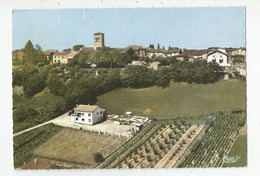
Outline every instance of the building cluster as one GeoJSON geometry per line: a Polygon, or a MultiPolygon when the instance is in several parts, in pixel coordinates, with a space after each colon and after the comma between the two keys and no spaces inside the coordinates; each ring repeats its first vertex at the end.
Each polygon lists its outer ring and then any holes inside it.
{"type": "MultiPolygon", "coordinates": [[[[131,46],[119,48],[114,48],[122,53],[127,52],[131,48],[135,52],[138,57],[142,58],[146,57],[150,58],[161,57],[174,57],[180,61],[184,61],[184,60],[192,62],[199,59],[204,60],[208,62],[213,62],[218,64],[224,67],[232,67],[232,66],[238,70],[245,70],[246,50],[245,48],[219,48],[219,47],[204,49],[195,49],[175,48],[171,48],[171,46],[168,50],[162,49],[154,49],[154,48],[135,45],[131,45],[131,46]]],[[[84,52],[90,53],[95,52],[96,48],[105,46],[105,41],[103,33],[94,33],[94,46],[83,47],[78,50],[71,49],[71,51],[64,51],[60,52],[56,50],[48,50],[43,52],[43,53],[47,60],[51,60],[52,62],[57,64],[66,65],[73,61],[74,55],[84,52]]],[[[160,62],[156,61],[151,62],[147,63],[146,61],[135,60],[128,64],[131,65],[144,65],[149,68],[158,69],[160,66],[160,62]]],[[[13,58],[22,58],[25,54],[21,51],[13,53],[13,58]]]]}
{"type": "Polygon", "coordinates": [[[81,104],[76,107],[69,113],[71,121],[72,122],[77,124],[88,125],[94,125],[103,121],[108,120],[106,119],[113,121],[114,125],[129,125],[130,127],[130,131],[135,133],[139,131],[145,126],[152,121],[147,117],[132,115],[132,113],[131,112],[127,112],[123,115],[119,115],[111,114],[106,115],[106,110],[98,106],[94,105],[83,105],[81,104]]]}

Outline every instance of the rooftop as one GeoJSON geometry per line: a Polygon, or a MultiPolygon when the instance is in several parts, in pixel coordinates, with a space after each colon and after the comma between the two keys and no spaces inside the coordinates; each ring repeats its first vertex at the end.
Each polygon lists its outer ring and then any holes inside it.
{"type": "Polygon", "coordinates": [[[24,166],[18,167],[21,169],[48,169],[52,166],[44,160],[40,158],[36,158],[38,159],[35,159],[32,161],[28,163],[23,165],[24,166]]]}
{"type": "Polygon", "coordinates": [[[83,111],[88,112],[92,112],[99,106],[93,105],[78,105],[75,109],[74,107],[74,111],[83,111]]]}

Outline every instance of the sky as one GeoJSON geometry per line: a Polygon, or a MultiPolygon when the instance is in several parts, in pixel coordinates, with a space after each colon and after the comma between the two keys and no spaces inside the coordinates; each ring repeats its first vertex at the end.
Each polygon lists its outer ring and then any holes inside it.
{"type": "Polygon", "coordinates": [[[245,37],[246,33],[245,24],[245,7],[197,7],[195,8],[129,8],[115,9],[110,8],[104,9],[81,9],[21,10],[13,10],[12,17],[12,45],[13,50],[23,48],[28,40],[31,40],[34,45],[37,44],[41,46],[43,50],[54,49],[62,50],[78,44],[82,44],[86,46],[94,45],[94,33],[101,32],[105,34],[105,46],[114,47],[125,47],[133,44],[147,46],[151,44],[164,46],[167,50],[168,46],[192,49],[201,49],[211,47],[245,47],[246,43],[245,37]]]}

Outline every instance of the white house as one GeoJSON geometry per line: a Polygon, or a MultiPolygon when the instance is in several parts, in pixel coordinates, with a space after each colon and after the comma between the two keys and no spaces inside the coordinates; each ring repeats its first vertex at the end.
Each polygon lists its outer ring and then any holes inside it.
{"type": "Polygon", "coordinates": [[[221,66],[230,66],[232,65],[228,63],[228,55],[220,51],[216,51],[209,53],[207,58],[207,62],[210,62],[217,63],[221,66]]]}
{"type": "Polygon", "coordinates": [[[71,121],[74,123],[78,123],[83,124],[92,125],[101,121],[104,119],[104,115],[105,109],[103,109],[95,105],[78,105],[75,109],[74,107],[74,112],[75,113],[71,114],[71,121]]]}

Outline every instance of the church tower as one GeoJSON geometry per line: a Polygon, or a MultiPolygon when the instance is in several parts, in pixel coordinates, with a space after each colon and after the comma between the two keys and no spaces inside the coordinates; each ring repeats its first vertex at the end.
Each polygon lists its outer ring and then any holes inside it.
{"type": "Polygon", "coordinates": [[[104,33],[94,33],[94,47],[96,48],[100,47],[104,47],[105,46],[104,43],[104,33]]]}

